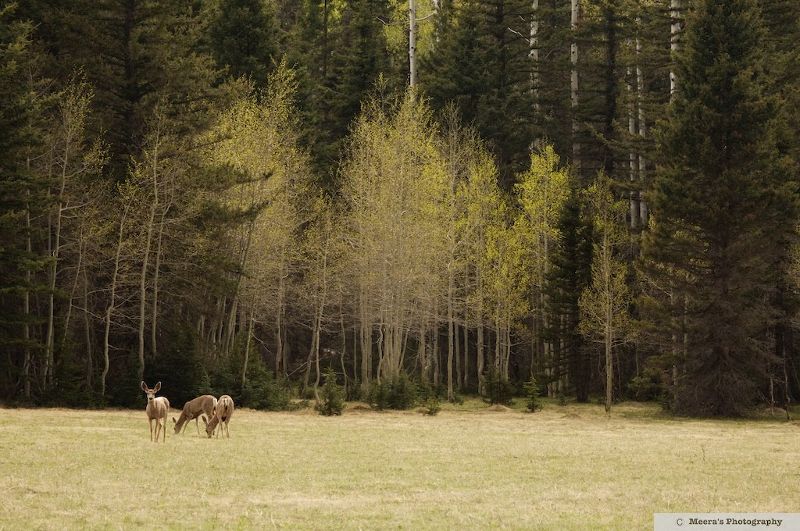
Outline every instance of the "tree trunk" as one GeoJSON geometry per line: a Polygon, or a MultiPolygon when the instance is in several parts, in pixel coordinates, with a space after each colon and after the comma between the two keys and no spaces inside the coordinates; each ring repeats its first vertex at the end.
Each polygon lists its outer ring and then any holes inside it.
{"type": "Polygon", "coordinates": [[[577,114],[579,102],[579,75],[578,71],[579,55],[579,50],[577,38],[577,33],[580,20],[580,0],[571,0],[571,14],[570,25],[572,33],[572,42],[570,48],[571,80],[570,86],[572,122],[572,161],[577,175],[580,176],[581,166],[580,154],[581,148],[578,137],[579,125],[577,114]]]}
{"type": "Polygon", "coordinates": [[[484,327],[482,322],[478,324],[477,333],[476,362],[476,374],[478,385],[478,390],[479,394],[484,394],[485,392],[484,363],[485,365],[484,344],[484,327]]]}
{"type": "Polygon", "coordinates": [[[675,69],[676,55],[679,50],[679,41],[681,29],[681,8],[682,10],[681,0],[670,0],[670,17],[671,21],[670,36],[670,47],[672,58],[672,64],[669,75],[670,81],[670,102],[673,99],[677,89],[677,74],[675,69]]]}
{"type": "Polygon", "coordinates": [[[149,264],[149,258],[152,241],[155,219],[156,209],[159,203],[158,190],[158,166],[159,146],[160,138],[157,131],[153,152],[152,168],[153,198],[146,230],[147,230],[140,277],[139,298],[138,359],[139,363],[138,374],[139,380],[143,380],[144,376],[145,362],[144,356],[145,346],[145,324],[146,302],[146,288],[147,272],[149,264]]]}
{"type": "Polygon", "coordinates": [[[413,88],[417,83],[416,39],[416,0],[409,0],[409,47],[408,51],[409,59],[409,86],[413,88]]]}
{"type": "Polygon", "coordinates": [[[168,209],[167,207],[161,215],[156,243],[156,253],[154,265],[153,292],[152,317],[151,328],[151,351],[153,358],[157,357],[157,334],[158,312],[158,294],[161,259],[162,241],[165,219],[168,209]]]}
{"type": "MultiPolygon", "coordinates": [[[[632,230],[637,230],[640,226],[640,216],[639,191],[634,188],[638,179],[638,158],[632,146],[629,152],[629,177],[632,187],[630,194],[630,225],[632,230]]],[[[628,115],[628,131],[631,143],[637,133],[636,124],[636,105],[638,98],[638,88],[635,97],[633,88],[632,73],[631,68],[627,68],[627,75],[628,115]]]]}
{"type": "Polygon", "coordinates": [[[242,370],[241,383],[243,389],[246,385],[247,372],[248,366],[250,349],[251,341],[253,334],[253,330],[254,322],[255,318],[251,315],[249,322],[244,358],[242,370]]]}
{"type": "MultiPolygon", "coordinates": [[[[643,141],[647,134],[647,128],[643,101],[645,88],[642,67],[640,63],[641,49],[641,43],[638,37],[636,39],[636,75],[637,81],[636,100],[636,104],[638,108],[638,133],[643,141]]],[[[640,191],[638,195],[639,201],[639,215],[641,227],[647,227],[648,221],[648,209],[647,204],[640,191]]],[[[642,190],[646,188],[646,161],[643,152],[640,150],[638,163],[639,181],[642,190]]]]}
{"type": "Polygon", "coordinates": [[[56,208],[56,214],[54,244],[51,250],[51,260],[49,275],[48,318],[47,325],[45,379],[45,388],[52,387],[54,375],[54,296],[57,282],[58,264],[60,257],[60,246],[63,206],[67,177],[67,169],[70,158],[70,147],[72,139],[72,131],[71,127],[65,127],[64,150],[59,193],[56,208]]]}
{"type": "Polygon", "coordinates": [[[109,304],[106,310],[105,315],[104,344],[104,365],[101,377],[101,397],[105,397],[106,384],[106,380],[110,365],[109,354],[109,338],[112,314],[115,304],[115,299],[120,260],[122,249],[124,227],[130,204],[126,203],[120,222],[114,264],[111,281],[111,290],[109,304]]]}
{"type": "Polygon", "coordinates": [[[78,249],[78,258],[74,277],[68,300],[67,310],[66,312],[60,345],[61,351],[63,352],[66,344],[73,306],[73,302],[78,285],[83,261],[84,238],[83,237],[83,227],[81,227],[81,231],[79,236],[78,249]]]}
{"type": "Polygon", "coordinates": [[[91,390],[93,386],[93,354],[88,307],[89,309],[88,290],[88,278],[85,267],[84,265],[83,274],[83,291],[84,309],[83,313],[84,319],[84,327],[86,347],[87,368],[86,379],[87,387],[91,390]]]}
{"type": "Polygon", "coordinates": [[[454,281],[451,267],[448,268],[448,286],[447,303],[448,325],[448,346],[447,369],[447,398],[450,402],[454,400],[453,381],[453,367],[454,345],[454,327],[453,304],[454,281]]]}
{"type": "Polygon", "coordinates": [[[469,379],[468,377],[469,373],[469,350],[468,346],[469,338],[469,330],[465,322],[463,329],[463,354],[464,358],[463,367],[463,376],[462,389],[468,389],[469,379]]]}
{"type": "Polygon", "coordinates": [[[529,55],[531,62],[531,67],[532,71],[531,78],[532,93],[533,97],[535,114],[538,119],[539,109],[540,111],[539,96],[540,75],[539,70],[539,47],[538,43],[539,25],[539,0],[532,0],[532,13],[530,27],[529,47],[530,51],[529,55]]]}
{"type": "Polygon", "coordinates": [[[454,326],[454,333],[455,355],[455,385],[456,389],[461,390],[461,373],[462,375],[461,366],[461,354],[460,331],[460,326],[456,323],[454,326]]]}
{"type": "MultiPolygon", "coordinates": [[[[24,396],[28,401],[31,397],[31,388],[30,375],[31,355],[30,342],[31,338],[30,329],[30,292],[29,287],[31,284],[31,269],[27,266],[25,275],[26,277],[26,284],[23,297],[23,311],[25,318],[23,330],[24,346],[23,376],[24,396]]],[[[29,257],[32,255],[31,228],[30,203],[30,190],[26,190],[26,197],[28,200],[26,203],[26,251],[29,257]]]]}

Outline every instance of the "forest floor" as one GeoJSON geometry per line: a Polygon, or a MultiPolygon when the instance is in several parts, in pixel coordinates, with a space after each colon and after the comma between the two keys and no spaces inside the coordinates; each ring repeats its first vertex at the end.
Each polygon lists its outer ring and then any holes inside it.
{"type": "Polygon", "coordinates": [[[87,411],[60,409],[0,409],[0,529],[39,528],[124,528],[165,526],[169,528],[441,528],[652,529],[653,512],[799,512],[800,422],[768,418],[756,420],[686,420],[664,416],[655,405],[628,403],[617,405],[608,419],[599,405],[548,405],[536,414],[499,407],[490,408],[474,400],[459,406],[445,406],[434,418],[417,412],[373,412],[352,404],[341,417],[324,418],[309,410],[281,414],[237,409],[230,424],[231,439],[199,438],[193,424],[179,437],[168,430],[166,444],[151,444],[144,411],[87,411]]]}

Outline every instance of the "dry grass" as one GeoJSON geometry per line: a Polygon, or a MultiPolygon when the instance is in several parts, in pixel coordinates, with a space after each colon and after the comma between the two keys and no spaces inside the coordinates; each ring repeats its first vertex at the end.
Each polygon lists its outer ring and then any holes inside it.
{"type": "Polygon", "coordinates": [[[692,421],[661,417],[653,407],[633,404],[620,405],[609,420],[598,406],[550,406],[533,416],[516,410],[490,411],[469,403],[429,417],[416,413],[376,413],[350,409],[340,418],[325,418],[306,413],[264,413],[238,410],[231,421],[231,440],[199,438],[191,424],[184,435],[176,436],[169,429],[166,445],[150,443],[145,411],[0,410],[0,528],[126,527],[215,528],[477,528],[619,529],[652,528],[652,512],[695,511],[800,511],[796,489],[800,481],[800,424],[775,421],[692,421]]]}

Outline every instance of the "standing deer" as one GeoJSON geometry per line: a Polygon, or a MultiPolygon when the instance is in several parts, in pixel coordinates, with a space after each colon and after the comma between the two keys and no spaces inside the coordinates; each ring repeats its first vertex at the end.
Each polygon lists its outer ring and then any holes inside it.
{"type": "MultiPolygon", "coordinates": [[[[210,439],[218,423],[220,426],[220,431],[225,430],[228,438],[230,438],[228,424],[234,411],[234,403],[232,399],[229,395],[222,395],[214,409],[214,413],[210,421],[205,422],[207,435],[210,439]]],[[[219,437],[219,432],[217,432],[217,437],[219,437]]]]}
{"type": "Polygon", "coordinates": [[[161,387],[161,382],[158,382],[155,387],[151,389],[147,387],[146,383],[142,380],[141,385],[141,389],[146,393],[148,402],[147,401],[146,411],[150,428],[150,433],[151,441],[157,442],[161,431],[164,433],[163,437],[164,443],[166,438],[166,421],[170,407],[168,399],[164,397],[154,397],[161,387]],[[153,420],[156,420],[155,439],[153,437],[153,420]]]}
{"type": "Polygon", "coordinates": [[[189,421],[193,419],[195,420],[198,435],[200,435],[198,421],[203,413],[210,419],[217,404],[217,399],[211,395],[202,395],[185,403],[181,415],[177,420],[173,416],[174,430],[175,434],[180,433],[182,427],[184,432],[189,421]]]}

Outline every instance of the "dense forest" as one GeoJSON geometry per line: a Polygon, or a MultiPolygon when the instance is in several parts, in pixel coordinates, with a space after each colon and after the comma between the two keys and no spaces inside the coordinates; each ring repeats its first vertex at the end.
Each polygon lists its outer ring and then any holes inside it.
{"type": "Polygon", "coordinates": [[[330,369],[350,399],[375,400],[413,388],[451,400],[474,392],[499,402],[525,390],[576,401],[656,400],[679,415],[743,415],[758,405],[784,406],[800,396],[800,272],[797,242],[800,141],[800,2],[793,0],[19,0],[2,4],[0,22],[0,397],[8,403],[81,406],[140,405],[139,381],[160,382],[174,405],[200,392],[230,393],[241,404],[263,408],[287,407],[289,397],[317,397],[322,373],[330,369]]]}

